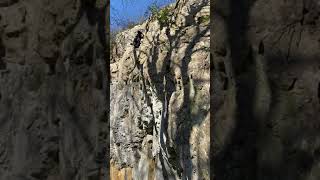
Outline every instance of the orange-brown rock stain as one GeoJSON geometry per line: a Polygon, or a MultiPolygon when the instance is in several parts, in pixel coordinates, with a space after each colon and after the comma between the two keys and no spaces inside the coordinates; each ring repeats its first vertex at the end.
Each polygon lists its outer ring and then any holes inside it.
{"type": "MultiPolygon", "coordinates": [[[[132,171],[134,171],[130,167],[119,169],[118,168],[114,163],[111,163],[110,166],[110,179],[113,180],[134,180],[132,176],[132,171]]],[[[155,177],[156,163],[155,159],[149,159],[149,163],[148,164],[149,168],[148,173],[148,180],[155,180],[155,177]]]]}
{"type": "Polygon", "coordinates": [[[128,167],[127,168],[119,169],[118,168],[114,163],[111,163],[110,166],[111,167],[110,170],[110,179],[113,180],[133,180],[132,175],[132,168],[128,167]]]}
{"type": "Polygon", "coordinates": [[[155,159],[150,159],[149,162],[149,167],[148,176],[148,180],[154,180],[155,178],[155,172],[156,164],[155,159]]]}

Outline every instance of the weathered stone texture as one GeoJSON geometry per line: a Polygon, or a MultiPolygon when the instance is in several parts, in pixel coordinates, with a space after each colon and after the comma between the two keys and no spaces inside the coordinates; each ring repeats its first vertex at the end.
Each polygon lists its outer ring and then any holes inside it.
{"type": "Polygon", "coordinates": [[[189,1],[178,1],[178,4],[169,5],[171,22],[167,25],[161,25],[157,19],[150,18],[145,22],[132,28],[119,33],[116,37],[112,55],[111,74],[111,158],[117,168],[131,168],[133,179],[147,180],[152,179],[209,179],[209,137],[210,115],[209,111],[210,65],[210,50],[209,1],[203,0],[193,0],[189,1]],[[143,32],[144,38],[139,49],[133,49],[132,42],[138,30],[143,32]]]}

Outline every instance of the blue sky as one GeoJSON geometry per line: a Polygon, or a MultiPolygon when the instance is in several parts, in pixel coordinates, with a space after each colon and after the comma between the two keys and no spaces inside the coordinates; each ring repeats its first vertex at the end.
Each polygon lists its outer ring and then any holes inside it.
{"type": "Polygon", "coordinates": [[[120,21],[123,22],[133,21],[135,22],[139,20],[140,18],[145,17],[145,13],[150,5],[153,3],[155,3],[161,6],[163,6],[173,2],[175,2],[175,0],[111,0],[111,6],[110,10],[111,20],[111,30],[115,30],[120,28],[120,26],[116,23],[120,21]]]}

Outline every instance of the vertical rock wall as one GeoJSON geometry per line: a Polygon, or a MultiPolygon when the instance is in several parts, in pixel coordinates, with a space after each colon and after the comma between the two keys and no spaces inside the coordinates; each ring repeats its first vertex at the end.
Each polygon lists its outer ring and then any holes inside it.
{"type": "Polygon", "coordinates": [[[181,0],[169,6],[169,24],[162,24],[156,19],[151,17],[146,22],[117,34],[112,54],[111,75],[111,110],[110,114],[111,136],[111,161],[112,174],[111,179],[119,179],[130,176],[134,179],[148,180],[153,179],[209,179],[209,144],[210,108],[209,99],[210,77],[209,46],[210,42],[209,11],[210,5],[208,0],[197,0],[185,1],[181,0]],[[131,44],[138,30],[142,31],[144,35],[140,48],[134,49],[131,44]]]}

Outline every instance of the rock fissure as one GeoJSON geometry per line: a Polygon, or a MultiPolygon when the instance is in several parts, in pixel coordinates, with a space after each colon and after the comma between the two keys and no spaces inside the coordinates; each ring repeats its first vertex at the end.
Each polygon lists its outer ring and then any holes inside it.
{"type": "Polygon", "coordinates": [[[191,1],[178,1],[168,7],[171,20],[166,24],[162,24],[155,18],[150,18],[141,24],[117,34],[115,40],[115,46],[112,50],[111,77],[111,104],[115,105],[111,109],[111,124],[112,128],[111,135],[111,159],[116,168],[120,168],[119,173],[123,173],[128,166],[134,179],[209,179],[209,163],[208,159],[209,153],[209,98],[210,77],[209,66],[209,21],[197,22],[200,18],[209,16],[209,1],[197,0],[191,1]],[[142,32],[144,36],[139,48],[134,48],[130,44],[138,31],[142,32]],[[127,109],[131,116],[121,116],[123,109],[127,109]],[[131,98],[127,101],[120,100],[129,93],[131,98]],[[134,143],[137,148],[132,148],[134,143]]]}

